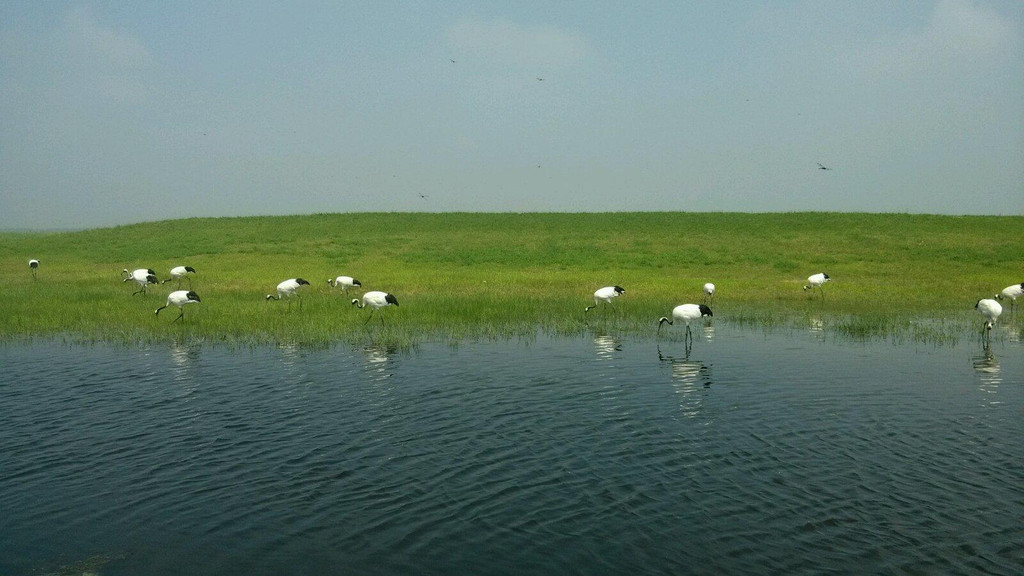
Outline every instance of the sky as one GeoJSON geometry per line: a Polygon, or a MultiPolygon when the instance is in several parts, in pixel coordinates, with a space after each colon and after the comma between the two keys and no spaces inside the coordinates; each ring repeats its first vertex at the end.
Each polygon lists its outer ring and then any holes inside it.
{"type": "Polygon", "coordinates": [[[378,211],[743,211],[834,211],[1024,215],[1024,3],[1017,0],[706,2],[445,2],[228,1],[48,2],[8,0],[0,3],[0,229],[76,229],[199,216],[232,216],[378,211]]]}

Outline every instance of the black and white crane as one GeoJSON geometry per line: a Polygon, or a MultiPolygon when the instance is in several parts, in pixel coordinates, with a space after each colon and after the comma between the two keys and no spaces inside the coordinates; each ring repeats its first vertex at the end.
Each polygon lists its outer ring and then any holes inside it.
{"type": "Polygon", "coordinates": [[[824,298],[823,284],[831,280],[829,276],[825,273],[819,273],[811,275],[807,278],[808,284],[803,286],[803,291],[810,290],[816,287],[821,291],[822,299],[824,298]]]}
{"type": "Polygon", "coordinates": [[[300,286],[311,284],[308,281],[301,278],[293,278],[280,282],[276,288],[276,297],[272,294],[266,295],[266,300],[280,300],[286,298],[289,304],[289,310],[291,303],[291,298],[295,297],[299,299],[300,309],[302,305],[301,295],[297,291],[300,286]]]}
{"type": "Polygon", "coordinates": [[[141,288],[132,294],[133,296],[140,293],[146,294],[146,289],[149,284],[158,284],[159,281],[153,269],[143,269],[139,268],[130,272],[125,268],[122,273],[124,277],[122,282],[135,281],[141,288]]]}
{"type": "Polygon", "coordinates": [[[618,285],[599,288],[593,295],[595,304],[592,306],[588,306],[585,308],[585,312],[597,307],[601,300],[611,306],[612,300],[625,292],[624,288],[618,285]]]}
{"type": "Polygon", "coordinates": [[[994,299],[979,299],[974,308],[987,319],[982,330],[983,335],[986,339],[990,337],[990,333],[996,321],[1002,312],[1002,306],[994,299]]]}
{"type": "Polygon", "coordinates": [[[683,304],[675,307],[672,311],[672,320],[665,316],[659,319],[658,335],[664,323],[672,325],[676,322],[683,322],[686,327],[684,342],[692,343],[692,333],[690,325],[692,321],[697,321],[705,316],[709,317],[713,317],[713,312],[707,305],[701,304],[683,304]]]}
{"type": "Polygon", "coordinates": [[[39,266],[39,261],[36,259],[30,259],[28,263],[30,269],[34,280],[37,279],[37,270],[39,266]]]}
{"type": "Polygon", "coordinates": [[[156,309],[155,314],[158,316],[161,310],[170,306],[177,306],[179,310],[179,314],[172,323],[183,318],[183,307],[188,304],[197,303],[201,302],[200,298],[194,291],[178,290],[170,293],[167,298],[166,304],[156,309]]]}
{"type": "MultiPolygon", "coordinates": [[[[367,307],[371,308],[371,312],[365,323],[370,321],[374,312],[378,309],[393,305],[400,306],[395,296],[389,293],[381,291],[369,291],[364,294],[361,299],[352,299],[351,303],[358,308],[362,309],[367,307]]],[[[381,315],[381,321],[383,325],[383,318],[381,315]]]]}
{"type": "Polygon", "coordinates": [[[359,280],[349,276],[339,276],[335,278],[326,280],[328,284],[333,287],[340,287],[343,293],[349,288],[361,287],[361,283],[359,280]]]}
{"type": "Polygon", "coordinates": [[[180,289],[181,279],[183,278],[187,280],[191,289],[192,283],[190,275],[188,274],[194,274],[196,271],[192,266],[176,266],[170,270],[170,277],[162,282],[160,284],[165,284],[171,281],[178,280],[178,286],[180,289]]]}

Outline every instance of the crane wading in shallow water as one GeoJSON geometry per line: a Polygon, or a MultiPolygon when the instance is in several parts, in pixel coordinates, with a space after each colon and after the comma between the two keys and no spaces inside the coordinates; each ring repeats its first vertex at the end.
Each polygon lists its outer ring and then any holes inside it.
{"type": "Polygon", "coordinates": [[[170,306],[177,306],[179,310],[179,314],[172,323],[183,318],[183,307],[188,304],[201,302],[200,297],[193,291],[179,290],[170,293],[167,298],[166,304],[159,308],[154,312],[158,316],[161,310],[170,306]]]}
{"type": "Polygon", "coordinates": [[[975,309],[987,319],[982,329],[983,338],[987,340],[990,338],[990,333],[996,321],[1002,312],[1002,306],[995,299],[981,299],[975,304],[975,309]]]}
{"type": "Polygon", "coordinates": [[[612,300],[625,292],[624,288],[616,285],[602,288],[594,292],[594,305],[586,307],[585,312],[589,312],[591,309],[596,308],[601,300],[611,306],[612,300]]]}
{"type": "Polygon", "coordinates": [[[153,269],[136,269],[130,272],[125,268],[122,273],[124,277],[122,282],[134,281],[140,286],[139,290],[132,293],[132,296],[141,293],[145,294],[148,284],[158,284],[159,282],[153,269]]]}
{"type": "MultiPolygon", "coordinates": [[[[394,295],[381,291],[369,291],[363,295],[362,299],[352,299],[351,304],[360,309],[368,307],[372,309],[364,324],[369,322],[372,317],[374,312],[378,309],[393,305],[399,307],[399,303],[394,295]]],[[[381,316],[381,322],[383,325],[383,316],[381,316]]]]}
{"type": "Polygon", "coordinates": [[[301,296],[297,291],[300,286],[309,285],[309,282],[301,278],[294,278],[283,281],[276,286],[277,297],[272,294],[266,295],[266,300],[280,300],[285,297],[288,302],[288,308],[290,308],[292,296],[298,298],[300,307],[302,307],[302,301],[301,296]]]}
{"type": "Polygon", "coordinates": [[[675,307],[672,311],[672,320],[665,316],[659,319],[658,335],[664,323],[672,325],[676,322],[681,322],[685,323],[686,331],[684,338],[684,343],[688,348],[692,343],[693,336],[690,325],[692,321],[699,320],[704,316],[713,317],[713,312],[709,307],[703,304],[683,304],[675,307]]]}

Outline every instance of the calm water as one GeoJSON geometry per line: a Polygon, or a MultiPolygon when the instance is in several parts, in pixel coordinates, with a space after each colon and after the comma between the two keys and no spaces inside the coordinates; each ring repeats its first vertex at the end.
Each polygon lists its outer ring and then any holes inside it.
{"type": "Polygon", "coordinates": [[[998,335],[987,357],[976,340],[948,346],[837,342],[812,332],[771,334],[721,326],[698,337],[688,358],[680,341],[622,340],[609,336],[423,346],[406,353],[373,346],[322,350],[288,347],[232,350],[217,346],[132,348],[113,345],[10,344],[0,348],[0,575],[91,572],[101,574],[615,574],[1024,573],[1024,344],[998,335]]]}

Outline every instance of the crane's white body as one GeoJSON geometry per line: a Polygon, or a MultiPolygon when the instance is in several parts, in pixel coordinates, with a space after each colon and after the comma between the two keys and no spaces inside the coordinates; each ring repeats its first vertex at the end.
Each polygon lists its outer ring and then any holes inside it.
{"type": "Polygon", "coordinates": [[[153,269],[136,269],[130,272],[125,268],[122,273],[125,277],[122,282],[135,281],[140,287],[140,289],[132,294],[133,295],[146,292],[146,288],[148,284],[158,284],[159,282],[153,269]]]}
{"type": "Polygon", "coordinates": [[[167,298],[166,304],[156,310],[154,314],[158,315],[161,310],[170,306],[176,306],[179,310],[179,314],[174,321],[176,321],[183,318],[183,307],[188,304],[197,303],[201,302],[199,296],[193,291],[179,290],[170,293],[167,298]]]}
{"type": "Polygon", "coordinates": [[[709,307],[705,305],[691,304],[682,304],[672,309],[672,319],[664,317],[659,320],[659,328],[661,323],[666,322],[673,326],[675,322],[682,322],[689,328],[691,322],[698,320],[705,316],[713,317],[713,313],[709,307]]]}
{"type": "Polygon", "coordinates": [[[178,266],[170,269],[170,278],[161,283],[164,284],[173,280],[178,280],[180,286],[180,281],[183,277],[188,280],[191,287],[191,278],[187,275],[191,273],[194,274],[196,269],[190,266],[178,266]]]}
{"type": "Polygon", "coordinates": [[[984,326],[984,330],[991,330],[998,318],[1002,312],[1002,307],[999,302],[993,299],[981,299],[976,303],[975,308],[978,312],[984,316],[987,320],[984,326]]]}
{"type": "Polygon", "coordinates": [[[995,297],[996,300],[1010,299],[1011,311],[1015,306],[1016,299],[1024,294],[1024,283],[1011,285],[1005,288],[997,295],[995,297]]]}
{"type": "Polygon", "coordinates": [[[703,289],[704,295],[705,293],[704,300],[706,303],[709,299],[713,303],[714,294],[716,289],[714,284],[709,282],[704,284],[703,289]]]}
{"type": "Polygon", "coordinates": [[[266,300],[276,300],[287,299],[290,307],[292,297],[299,297],[300,307],[302,302],[301,298],[297,291],[302,285],[309,285],[309,282],[301,278],[293,278],[281,282],[277,285],[276,290],[277,296],[270,294],[266,295],[266,300]]]}
{"type": "Polygon", "coordinates": [[[595,305],[586,307],[585,311],[587,312],[591,309],[596,308],[600,302],[604,302],[611,306],[612,300],[625,292],[623,288],[619,286],[608,286],[595,291],[594,296],[595,305]]]}
{"type": "Polygon", "coordinates": [[[815,287],[821,290],[822,298],[824,298],[823,285],[831,280],[829,276],[825,273],[819,273],[809,276],[807,279],[808,284],[803,286],[804,291],[815,288],[815,287]]]}
{"type": "Polygon", "coordinates": [[[713,317],[713,312],[709,307],[703,304],[683,304],[675,307],[672,311],[672,318],[664,317],[660,318],[658,332],[660,333],[661,327],[665,322],[672,326],[676,322],[681,322],[685,324],[686,328],[686,335],[684,341],[688,341],[692,342],[692,333],[690,325],[693,321],[700,320],[703,316],[713,317]]]}
{"type": "Polygon", "coordinates": [[[343,292],[347,290],[348,288],[361,287],[360,281],[350,276],[339,276],[334,279],[328,279],[327,283],[333,287],[340,287],[343,292]]]}
{"type": "MultiPolygon", "coordinates": [[[[371,308],[371,312],[366,321],[367,323],[371,319],[374,312],[378,309],[393,305],[399,307],[396,297],[389,293],[381,291],[369,291],[364,294],[361,299],[354,299],[350,302],[358,308],[362,309],[367,307],[371,308]]],[[[383,324],[383,316],[381,320],[383,324]]]]}

